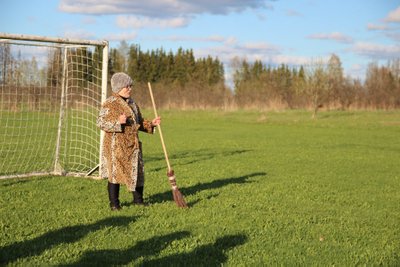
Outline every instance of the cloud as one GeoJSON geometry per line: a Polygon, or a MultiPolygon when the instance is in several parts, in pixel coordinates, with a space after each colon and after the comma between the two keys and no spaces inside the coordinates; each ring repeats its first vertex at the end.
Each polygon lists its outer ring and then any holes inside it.
{"type": "Polygon", "coordinates": [[[120,15],[122,16],[117,16],[116,23],[118,27],[125,28],[148,28],[152,27],[163,28],[173,28],[184,27],[188,25],[191,19],[185,17],[167,18],[164,19],[144,17],[130,16],[120,15]]]}
{"type": "Polygon", "coordinates": [[[389,26],[388,23],[382,24],[374,24],[370,23],[367,25],[367,29],[370,31],[379,31],[380,34],[396,42],[400,42],[400,27],[389,26]]]}
{"type": "Polygon", "coordinates": [[[196,0],[150,0],[142,1],[120,0],[61,0],[59,6],[59,10],[69,13],[92,14],[100,15],[109,14],[133,14],[142,16],[159,18],[162,17],[178,17],[205,13],[218,14],[228,14],[234,12],[240,12],[249,9],[257,9],[262,8],[267,9],[271,6],[267,4],[268,0],[204,0],[200,1],[196,0]]]}
{"type": "Polygon", "coordinates": [[[390,12],[389,13],[385,19],[383,19],[387,22],[400,22],[400,5],[398,8],[390,12]]]}
{"type": "Polygon", "coordinates": [[[103,40],[104,39],[105,39],[109,41],[132,41],[136,39],[137,35],[137,33],[132,31],[133,32],[129,32],[115,33],[104,36],[103,40]]]}
{"type": "Polygon", "coordinates": [[[400,31],[395,31],[397,32],[388,32],[387,31],[386,36],[389,38],[400,43],[400,31]]]}
{"type": "Polygon", "coordinates": [[[270,61],[275,64],[279,65],[281,64],[285,64],[295,66],[306,65],[311,63],[314,59],[310,57],[301,56],[285,55],[275,55],[270,58],[270,61]]]}
{"type": "Polygon", "coordinates": [[[182,36],[177,35],[171,35],[173,36],[161,37],[157,37],[151,38],[151,40],[160,41],[184,42],[193,42],[200,43],[198,42],[207,43],[222,43],[226,45],[234,45],[237,41],[238,40],[234,37],[226,37],[218,35],[213,35],[205,37],[182,36]]]}
{"type": "Polygon", "coordinates": [[[400,54],[400,45],[384,45],[371,43],[361,42],[356,44],[350,49],[357,54],[376,60],[386,60],[396,58],[398,58],[400,54]]]}
{"type": "Polygon", "coordinates": [[[227,85],[233,88],[233,72],[235,68],[233,63],[234,59],[238,59],[240,61],[243,59],[250,63],[254,62],[256,60],[261,60],[264,65],[275,65],[286,64],[292,66],[297,66],[310,64],[314,58],[301,56],[287,55],[282,54],[282,48],[272,44],[264,42],[240,43],[235,42],[233,45],[224,44],[219,46],[202,48],[203,49],[195,49],[194,52],[196,58],[209,56],[216,57],[224,64],[225,70],[225,78],[227,85]]]}
{"type": "Polygon", "coordinates": [[[292,17],[303,17],[303,14],[302,14],[297,11],[292,9],[288,9],[290,10],[287,10],[286,15],[292,17]]]}
{"type": "Polygon", "coordinates": [[[388,25],[384,24],[378,24],[368,23],[367,28],[369,30],[385,30],[389,29],[388,25]]]}
{"type": "Polygon", "coordinates": [[[278,53],[280,50],[280,48],[274,45],[264,42],[248,42],[250,43],[246,43],[240,46],[237,47],[250,53],[264,53],[262,54],[278,53]]]}
{"type": "Polygon", "coordinates": [[[276,65],[285,64],[295,66],[304,65],[309,63],[313,60],[311,57],[288,55],[283,54],[282,48],[275,45],[264,42],[255,42],[251,43],[241,43],[233,45],[224,45],[200,49],[196,49],[194,52],[197,57],[205,57],[209,55],[218,57],[227,67],[234,58],[245,59],[249,62],[253,62],[256,60],[261,60],[265,64],[271,64],[276,65]]]}
{"type": "Polygon", "coordinates": [[[339,32],[334,32],[330,33],[322,33],[310,35],[307,37],[311,39],[327,40],[331,40],[336,41],[342,43],[352,43],[353,41],[353,39],[349,36],[346,35],[339,32]]]}

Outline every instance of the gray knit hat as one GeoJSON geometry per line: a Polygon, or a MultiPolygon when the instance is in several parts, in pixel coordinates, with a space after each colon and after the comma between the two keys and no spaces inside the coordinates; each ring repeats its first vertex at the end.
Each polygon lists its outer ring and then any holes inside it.
{"type": "Polygon", "coordinates": [[[122,72],[118,72],[113,75],[111,79],[111,84],[112,90],[114,93],[118,93],[121,89],[125,87],[130,86],[133,84],[133,80],[130,77],[130,76],[122,72]]]}

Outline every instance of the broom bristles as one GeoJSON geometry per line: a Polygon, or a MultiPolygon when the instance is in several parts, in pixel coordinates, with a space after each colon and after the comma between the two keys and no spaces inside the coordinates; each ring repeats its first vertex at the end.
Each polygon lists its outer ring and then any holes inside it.
{"type": "Polygon", "coordinates": [[[174,200],[178,207],[186,208],[188,207],[186,201],[185,201],[183,196],[181,192],[177,189],[172,191],[174,200]]]}
{"type": "Polygon", "coordinates": [[[178,207],[188,208],[186,207],[188,207],[186,202],[182,194],[179,190],[176,184],[176,180],[175,178],[174,171],[172,170],[170,170],[167,174],[172,190],[173,198],[178,207]]]}

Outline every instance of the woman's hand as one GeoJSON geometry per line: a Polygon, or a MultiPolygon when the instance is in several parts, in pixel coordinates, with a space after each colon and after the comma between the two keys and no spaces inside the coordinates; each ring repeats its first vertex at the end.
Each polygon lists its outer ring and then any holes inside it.
{"type": "Polygon", "coordinates": [[[124,114],[121,114],[118,119],[120,124],[126,124],[127,118],[128,117],[124,114]]]}
{"type": "Polygon", "coordinates": [[[158,117],[152,120],[152,124],[153,126],[157,126],[161,124],[161,118],[159,115],[158,117]]]}

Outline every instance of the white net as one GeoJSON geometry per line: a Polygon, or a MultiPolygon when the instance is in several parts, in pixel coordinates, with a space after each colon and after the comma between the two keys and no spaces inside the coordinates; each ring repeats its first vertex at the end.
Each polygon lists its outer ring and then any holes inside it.
{"type": "Polygon", "coordinates": [[[0,178],[41,174],[88,174],[99,165],[100,131],[96,125],[96,120],[105,89],[102,79],[103,71],[103,45],[74,45],[70,43],[20,40],[14,40],[0,37],[0,171],[0,178]]]}

